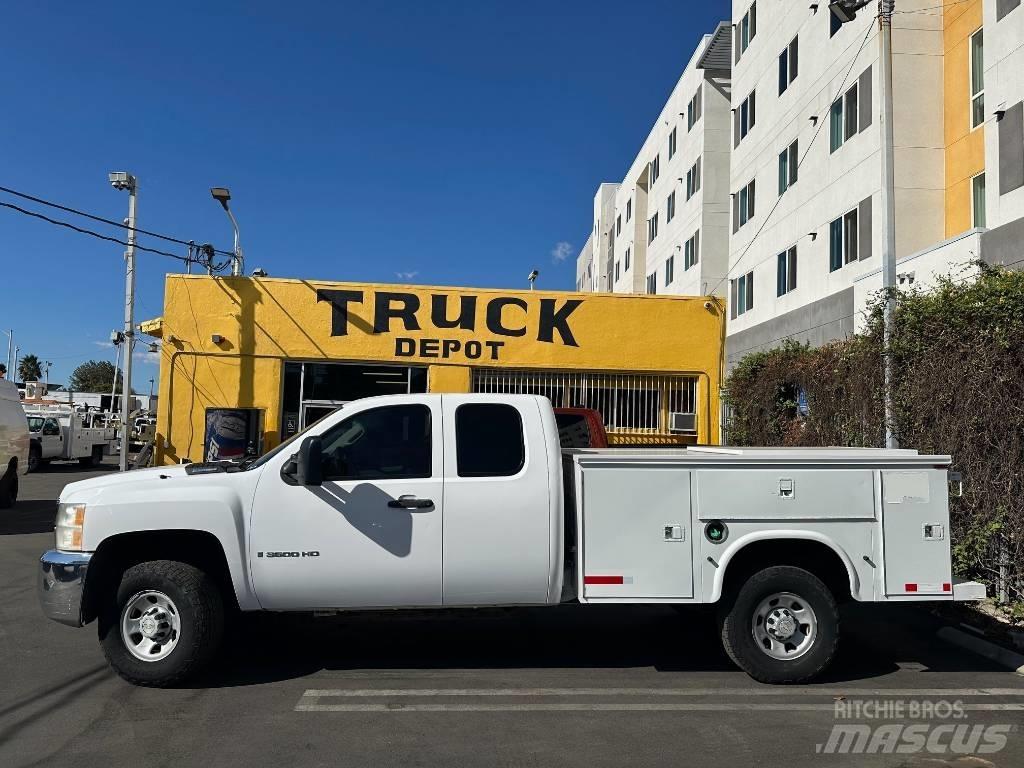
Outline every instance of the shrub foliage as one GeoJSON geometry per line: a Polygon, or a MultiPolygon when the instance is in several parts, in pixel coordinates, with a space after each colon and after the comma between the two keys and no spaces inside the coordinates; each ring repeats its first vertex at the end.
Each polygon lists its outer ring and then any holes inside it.
{"type": "Polygon", "coordinates": [[[958,575],[984,579],[1012,601],[1024,601],[1024,272],[997,269],[981,264],[977,280],[942,279],[934,289],[898,293],[892,337],[885,346],[882,328],[883,295],[871,303],[864,333],[816,348],[790,342],[772,350],[753,353],[742,359],[728,377],[726,399],[731,413],[728,424],[728,442],[739,445],[846,446],[884,446],[884,355],[892,356],[893,429],[902,446],[953,457],[953,470],[964,474],[964,497],[951,501],[954,567],[958,575]]]}

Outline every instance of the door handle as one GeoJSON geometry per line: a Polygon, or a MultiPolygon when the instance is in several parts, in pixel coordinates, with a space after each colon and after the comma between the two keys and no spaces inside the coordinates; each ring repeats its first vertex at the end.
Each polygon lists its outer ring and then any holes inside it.
{"type": "Polygon", "coordinates": [[[411,495],[404,495],[394,499],[390,500],[386,503],[389,508],[409,509],[426,509],[434,506],[434,502],[430,499],[421,499],[411,495]]]}

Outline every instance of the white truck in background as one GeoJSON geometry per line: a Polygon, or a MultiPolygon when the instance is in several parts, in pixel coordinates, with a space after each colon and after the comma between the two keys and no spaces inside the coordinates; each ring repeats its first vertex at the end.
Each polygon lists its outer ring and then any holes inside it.
{"type": "Polygon", "coordinates": [[[28,428],[17,387],[12,381],[0,380],[0,509],[11,508],[16,502],[19,491],[19,477],[28,471],[29,440],[28,428]]]}
{"type": "Polygon", "coordinates": [[[104,414],[93,411],[79,411],[67,406],[34,405],[25,407],[31,439],[28,471],[36,471],[52,461],[76,461],[87,467],[98,465],[105,455],[112,453],[116,442],[115,430],[106,423],[104,414]]]}
{"type": "Polygon", "coordinates": [[[98,618],[99,639],[108,661],[121,676],[136,684],[167,686],[186,679],[216,656],[228,611],[297,611],[628,603],[717,604],[722,641],[730,657],[755,679],[776,684],[808,681],[830,664],[840,639],[836,603],[982,599],[984,585],[956,581],[951,574],[946,456],[923,456],[909,450],[837,449],[562,449],[550,401],[536,395],[422,394],[355,400],[253,462],[162,467],[68,484],[58,502],[55,548],[41,556],[38,580],[41,605],[48,618],[77,627],[98,618]]]}

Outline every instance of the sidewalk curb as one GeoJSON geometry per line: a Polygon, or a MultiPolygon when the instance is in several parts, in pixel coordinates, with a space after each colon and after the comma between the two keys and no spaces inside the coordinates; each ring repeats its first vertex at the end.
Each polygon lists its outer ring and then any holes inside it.
{"type": "Polygon", "coordinates": [[[967,633],[955,628],[946,626],[937,631],[937,637],[944,641],[977,654],[1019,675],[1024,676],[1024,656],[982,638],[967,633]]]}

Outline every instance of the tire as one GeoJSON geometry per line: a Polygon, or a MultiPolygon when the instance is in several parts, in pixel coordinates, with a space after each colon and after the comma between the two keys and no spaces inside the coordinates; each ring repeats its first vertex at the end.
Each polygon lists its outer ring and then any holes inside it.
{"type": "Polygon", "coordinates": [[[41,466],[41,449],[37,446],[32,446],[30,449],[27,468],[27,472],[31,473],[37,471],[41,466]]]}
{"type": "Polygon", "coordinates": [[[733,599],[724,604],[720,622],[722,644],[729,657],[751,677],[763,683],[790,684],[806,682],[820,674],[832,661],[838,648],[839,620],[835,599],[825,584],[810,572],[792,566],[775,566],[757,572],[740,588],[733,599]]]}
{"type": "Polygon", "coordinates": [[[16,502],[18,493],[18,478],[15,472],[9,471],[4,477],[0,478],[0,509],[8,509],[14,506],[16,502]]]}
{"type": "Polygon", "coordinates": [[[190,565],[174,561],[158,560],[138,564],[124,572],[115,596],[102,609],[99,624],[99,639],[105,656],[112,667],[123,679],[136,685],[156,687],[173,686],[199,673],[217,654],[224,632],[224,603],[217,585],[205,572],[190,565]],[[135,654],[151,655],[144,660],[135,654]],[[127,621],[130,628],[122,628],[127,621]]]}

